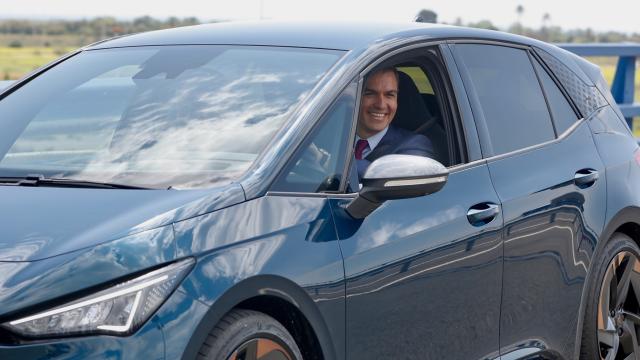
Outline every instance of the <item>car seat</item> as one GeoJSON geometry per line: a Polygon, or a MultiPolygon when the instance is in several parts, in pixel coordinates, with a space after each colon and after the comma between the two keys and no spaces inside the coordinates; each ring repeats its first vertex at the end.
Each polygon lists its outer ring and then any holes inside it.
{"type": "Polygon", "coordinates": [[[432,114],[424,102],[415,84],[409,75],[401,71],[398,71],[399,79],[398,106],[395,117],[393,121],[394,125],[426,136],[430,139],[433,145],[435,154],[435,159],[446,166],[450,165],[448,148],[447,135],[443,128],[438,122],[438,116],[432,114]]]}

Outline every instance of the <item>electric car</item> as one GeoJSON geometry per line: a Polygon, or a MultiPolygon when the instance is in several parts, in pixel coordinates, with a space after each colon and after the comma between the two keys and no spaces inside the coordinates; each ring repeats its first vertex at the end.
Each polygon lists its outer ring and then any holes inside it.
{"type": "Polygon", "coordinates": [[[550,44],[502,32],[415,23],[314,23],[268,21],[209,24],[120,37],[81,48],[10,85],[0,93],[0,359],[289,359],[622,359],[638,357],[640,311],[640,151],[596,66],[550,44]],[[354,160],[355,135],[368,75],[391,67],[397,75],[397,108],[392,125],[430,139],[434,156],[393,154],[377,158],[360,177],[354,160]]]}

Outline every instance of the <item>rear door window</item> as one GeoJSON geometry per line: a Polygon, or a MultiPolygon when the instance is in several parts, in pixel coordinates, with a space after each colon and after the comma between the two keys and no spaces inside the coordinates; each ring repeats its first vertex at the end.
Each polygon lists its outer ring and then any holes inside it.
{"type": "Polygon", "coordinates": [[[489,138],[494,156],[541,143],[554,139],[555,133],[545,99],[528,54],[525,50],[503,46],[479,44],[455,44],[455,53],[466,69],[468,76],[465,86],[469,92],[475,93],[479,102],[481,114],[485,121],[489,138]]]}

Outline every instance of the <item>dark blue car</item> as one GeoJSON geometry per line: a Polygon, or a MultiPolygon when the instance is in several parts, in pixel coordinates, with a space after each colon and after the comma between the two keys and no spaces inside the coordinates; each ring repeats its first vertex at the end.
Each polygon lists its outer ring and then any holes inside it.
{"type": "Polygon", "coordinates": [[[11,85],[0,94],[0,359],[459,359],[631,359],[640,357],[640,152],[597,67],[552,45],[498,32],[425,24],[258,23],[205,25],[126,36],[85,47],[11,85]],[[393,132],[422,143],[409,151],[393,151],[371,158],[355,149],[362,117],[392,122],[393,132]],[[393,87],[380,92],[372,85],[385,70],[393,87]]]}

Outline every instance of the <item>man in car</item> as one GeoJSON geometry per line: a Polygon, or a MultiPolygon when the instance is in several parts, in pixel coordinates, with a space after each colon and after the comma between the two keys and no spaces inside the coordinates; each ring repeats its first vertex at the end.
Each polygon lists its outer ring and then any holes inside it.
{"type": "Polygon", "coordinates": [[[391,125],[397,110],[398,102],[398,89],[399,77],[396,68],[391,67],[378,70],[368,75],[360,105],[356,136],[355,154],[359,180],[363,177],[366,170],[373,161],[385,155],[394,154],[403,154],[434,157],[434,151],[430,140],[425,136],[391,125]]]}

